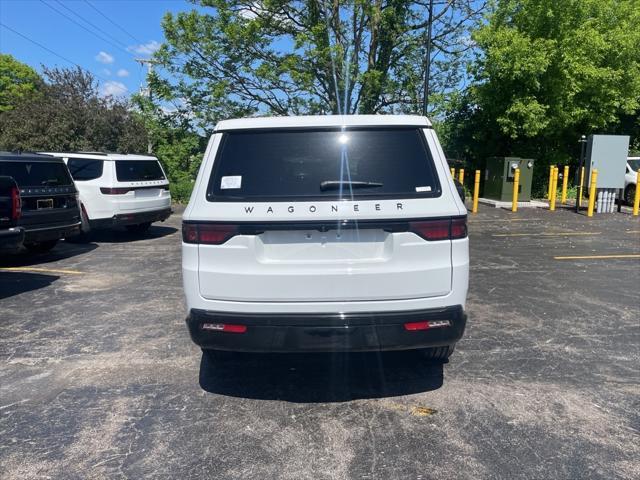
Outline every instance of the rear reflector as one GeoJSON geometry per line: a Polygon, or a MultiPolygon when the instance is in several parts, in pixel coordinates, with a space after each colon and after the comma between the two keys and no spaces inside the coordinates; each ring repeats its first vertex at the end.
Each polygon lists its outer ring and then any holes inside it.
{"type": "Polygon", "coordinates": [[[18,187],[11,187],[11,220],[18,220],[21,215],[22,204],[20,195],[18,187]]]}
{"type": "Polygon", "coordinates": [[[119,195],[128,193],[131,190],[128,188],[111,188],[101,187],[100,190],[102,194],[113,195],[119,195]]]}
{"type": "Polygon", "coordinates": [[[247,330],[247,326],[243,325],[231,324],[223,324],[203,323],[201,327],[203,331],[204,330],[213,331],[218,331],[232,333],[245,333],[247,330]]]}
{"type": "Polygon", "coordinates": [[[466,217],[454,217],[456,218],[419,221],[414,222],[410,222],[410,231],[429,241],[435,241],[444,240],[465,238],[467,234],[466,217]]]}
{"type": "Polygon", "coordinates": [[[449,320],[434,320],[432,321],[413,322],[405,323],[404,326],[405,330],[410,331],[416,331],[427,330],[433,328],[437,328],[448,327],[451,325],[449,320]]]}
{"type": "Polygon", "coordinates": [[[209,224],[187,223],[183,223],[182,233],[183,235],[183,240],[185,243],[218,245],[224,243],[231,238],[238,234],[238,227],[234,225],[222,224],[209,224]]]}

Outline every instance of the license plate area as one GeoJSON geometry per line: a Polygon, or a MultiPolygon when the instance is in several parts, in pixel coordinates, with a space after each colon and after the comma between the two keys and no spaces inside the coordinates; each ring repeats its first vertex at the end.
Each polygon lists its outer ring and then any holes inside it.
{"type": "Polygon", "coordinates": [[[37,199],[36,205],[37,209],[37,210],[48,209],[52,209],[54,206],[53,199],[37,199]]]}

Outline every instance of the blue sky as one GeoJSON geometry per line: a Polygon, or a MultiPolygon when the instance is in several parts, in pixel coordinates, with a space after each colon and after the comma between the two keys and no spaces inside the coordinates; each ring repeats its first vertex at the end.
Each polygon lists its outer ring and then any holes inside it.
{"type": "Polygon", "coordinates": [[[14,30],[96,75],[100,83],[101,91],[106,94],[127,95],[137,91],[145,80],[146,68],[135,62],[133,58],[148,58],[164,39],[160,21],[167,11],[176,12],[190,10],[194,7],[191,3],[181,0],[0,0],[0,52],[9,54],[40,71],[42,63],[47,66],[73,67],[73,64],[34,44],[9,29],[14,30]]]}

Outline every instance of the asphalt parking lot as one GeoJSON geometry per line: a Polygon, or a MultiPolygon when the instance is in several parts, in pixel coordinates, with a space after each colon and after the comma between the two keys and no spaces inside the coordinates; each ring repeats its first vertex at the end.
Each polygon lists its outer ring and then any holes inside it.
{"type": "Polygon", "coordinates": [[[102,233],[89,245],[62,244],[45,256],[3,258],[0,267],[0,474],[4,480],[35,478],[245,478],[328,479],[627,478],[640,478],[640,221],[627,214],[599,215],[591,219],[566,211],[521,210],[518,214],[486,207],[470,220],[471,268],[467,331],[448,365],[436,367],[408,353],[287,356],[244,355],[212,365],[190,341],[186,328],[180,272],[180,214],[152,227],[147,236],[133,237],[124,232],[102,233]]]}

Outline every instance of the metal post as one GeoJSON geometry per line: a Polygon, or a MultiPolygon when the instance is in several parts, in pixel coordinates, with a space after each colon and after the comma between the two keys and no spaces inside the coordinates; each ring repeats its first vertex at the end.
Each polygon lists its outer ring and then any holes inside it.
{"type": "Polygon", "coordinates": [[[570,166],[566,165],[564,167],[563,174],[562,193],[561,198],[561,202],[562,204],[566,204],[567,196],[567,189],[569,173],[569,167],[570,166]]]}
{"type": "Polygon", "coordinates": [[[520,170],[521,169],[517,168],[515,169],[513,186],[512,205],[512,212],[517,212],[518,206],[519,186],[520,174],[520,170]]]}
{"type": "Polygon", "coordinates": [[[481,172],[480,170],[476,170],[475,174],[474,185],[473,200],[472,213],[476,214],[478,210],[479,192],[480,180],[481,172]]]}
{"type": "Polygon", "coordinates": [[[580,168],[580,173],[579,186],[577,194],[576,203],[576,211],[578,214],[580,207],[581,209],[581,204],[583,193],[584,178],[585,170],[584,166],[583,166],[581,167],[580,168]]]}
{"type": "MultiPolygon", "coordinates": [[[[159,62],[151,59],[134,58],[134,60],[142,65],[146,64],[148,68],[147,79],[152,74],[153,70],[153,66],[159,62]]],[[[148,142],[148,154],[152,154],[153,146],[150,138],[149,137],[148,142]]],[[[147,90],[146,94],[150,101],[152,98],[151,89],[147,82],[147,90]]]]}
{"type": "Polygon", "coordinates": [[[582,135],[579,141],[581,145],[581,150],[579,162],[579,166],[577,172],[579,172],[581,176],[580,177],[580,184],[579,195],[576,202],[575,210],[578,214],[581,207],[582,191],[583,182],[584,178],[584,166],[586,155],[586,145],[587,141],[585,135],[582,135]]]}
{"type": "Polygon", "coordinates": [[[459,182],[462,184],[464,184],[464,170],[462,167],[459,171],[459,182]]]}
{"type": "Polygon", "coordinates": [[[431,44],[433,12],[433,0],[429,0],[429,6],[428,29],[426,44],[426,62],[424,84],[424,92],[423,115],[427,116],[428,107],[429,101],[430,75],[431,53],[431,44]]]}
{"type": "Polygon", "coordinates": [[[588,218],[593,216],[594,207],[596,199],[597,177],[598,173],[596,168],[591,173],[591,177],[590,188],[588,208],[587,214],[588,218]]]}
{"type": "Polygon", "coordinates": [[[548,186],[548,196],[547,194],[549,201],[551,198],[551,193],[553,176],[555,167],[554,165],[550,165],[549,179],[548,186]]]}
{"type": "Polygon", "coordinates": [[[456,179],[455,178],[455,169],[454,167],[450,167],[450,170],[452,178],[456,179]]]}
{"type": "Polygon", "coordinates": [[[557,192],[557,184],[559,168],[554,167],[552,176],[550,197],[549,206],[550,211],[555,211],[556,200],[557,192]]]}
{"type": "MultiPolygon", "coordinates": [[[[640,208],[640,169],[638,169],[636,176],[636,184],[634,200],[633,206],[633,210],[632,212],[633,216],[638,216],[640,208]]],[[[622,200],[622,196],[620,200],[621,202],[622,200]]]]}

